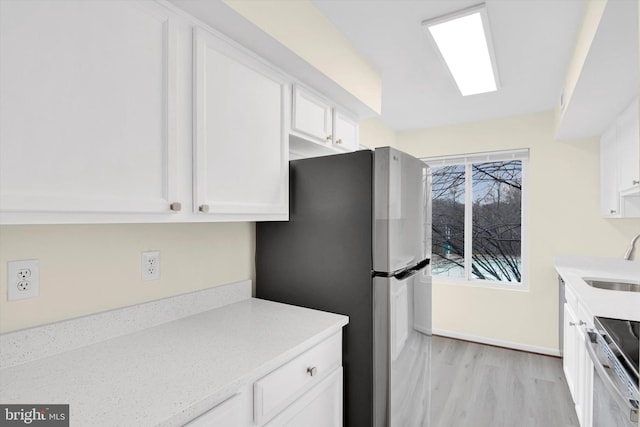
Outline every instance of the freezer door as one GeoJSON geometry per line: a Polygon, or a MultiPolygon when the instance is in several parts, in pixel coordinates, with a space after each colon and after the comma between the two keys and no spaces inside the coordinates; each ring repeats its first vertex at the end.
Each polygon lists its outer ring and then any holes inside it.
{"type": "Polygon", "coordinates": [[[374,427],[429,426],[430,403],[431,313],[431,278],[428,266],[416,274],[401,280],[394,277],[374,277],[374,427]]]}
{"type": "Polygon", "coordinates": [[[430,170],[425,163],[407,154],[389,147],[375,149],[374,172],[374,270],[378,272],[396,272],[430,257],[431,247],[431,235],[430,170]]]}

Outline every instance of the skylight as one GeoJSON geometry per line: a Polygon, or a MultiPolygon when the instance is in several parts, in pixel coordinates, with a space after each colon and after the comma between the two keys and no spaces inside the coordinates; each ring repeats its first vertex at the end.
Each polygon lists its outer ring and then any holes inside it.
{"type": "Polygon", "coordinates": [[[461,93],[464,96],[496,91],[498,87],[497,72],[485,6],[482,4],[451,14],[442,17],[424,21],[421,26],[435,42],[441,55],[445,62],[461,93]]]}

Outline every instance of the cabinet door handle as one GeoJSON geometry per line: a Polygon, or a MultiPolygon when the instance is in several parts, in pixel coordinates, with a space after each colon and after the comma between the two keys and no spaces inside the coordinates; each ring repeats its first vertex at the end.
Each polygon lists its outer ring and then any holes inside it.
{"type": "Polygon", "coordinates": [[[342,140],[341,139],[337,139],[339,140],[336,140],[336,144],[342,144],[342,140]]]}
{"type": "Polygon", "coordinates": [[[309,376],[313,377],[315,376],[317,372],[317,368],[315,366],[313,367],[308,367],[306,372],[310,375],[309,376]]]}
{"type": "Polygon", "coordinates": [[[177,212],[181,211],[182,207],[180,202],[174,202],[170,204],[170,210],[176,212],[177,212]]]}
{"type": "Polygon", "coordinates": [[[577,323],[573,322],[569,322],[569,325],[572,326],[581,326],[586,325],[586,322],[585,322],[581,320],[577,323]]]}
{"type": "Polygon", "coordinates": [[[203,213],[208,213],[209,211],[209,205],[204,204],[199,206],[199,211],[203,213]]]}
{"type": "Polygon", "coordinates": [[[611,215],[612,214],[614,214],[618,211],[614,210],[610,210],[611,215]]]}
{"type": "Polygon", "coordinates": [[[633,180],[632,183],[633,185],[640,184],[640,180],[633,180]]]}
{"type": "Polygon", "coordinates": [[[327,136],[326,139],[328,141],[330,141],[332,139],[332,135],[331,134],[327,136]]]}

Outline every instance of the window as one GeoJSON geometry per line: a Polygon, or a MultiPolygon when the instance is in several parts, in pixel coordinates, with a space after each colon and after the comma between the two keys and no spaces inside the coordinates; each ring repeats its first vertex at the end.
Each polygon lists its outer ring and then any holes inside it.
{"type": "Polygon", "coordinates": [[[522,287],[525,283],[523,276],[525,257],[523,253],[525,235],[523,225],[524,203],[526,199],[526,174],[528,158],[528,150],[423,159],[432,169],[432,276],[453,278],[457,281],[469,281],[507,287],[522,287]]]}

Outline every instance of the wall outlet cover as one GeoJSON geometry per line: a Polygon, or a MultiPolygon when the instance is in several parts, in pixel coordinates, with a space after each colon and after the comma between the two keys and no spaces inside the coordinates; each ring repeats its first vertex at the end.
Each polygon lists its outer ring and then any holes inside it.
{"type": "Polygon", "coordinates": [[[160,251],[146,251],[141,253],[141,276],[143,281],[160,280],[160,251]]]}
{"type": "Polygon", "coordinates": [[[39,259],[24,260],[10,261],[7,264],[7,301],[13,301],[37,297],[39,296],[39,259]]]}

